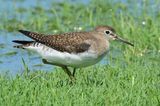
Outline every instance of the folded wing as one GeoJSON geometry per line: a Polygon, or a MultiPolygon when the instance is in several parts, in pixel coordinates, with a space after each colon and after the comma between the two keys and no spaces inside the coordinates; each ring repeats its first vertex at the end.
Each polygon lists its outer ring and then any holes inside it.
{"type": "Polygon", "coordinates": [[[23,44],[21,45],[25,45],[30,44],[34,42],[38,42],[43,44],[54,49],[58,51],[72,53],[80,53],[84,52],[88,50],[90,46],[90,44],[86,42],[88,36],[86,36],[87,32],[82,32],[68,33],[56,35],[50,35],[40,34],[33,32],[22,30],[20,30],[18,31],[25,35],[31,38],[36,41],[27,41],[15,40],[12,42],[23,44]]]}

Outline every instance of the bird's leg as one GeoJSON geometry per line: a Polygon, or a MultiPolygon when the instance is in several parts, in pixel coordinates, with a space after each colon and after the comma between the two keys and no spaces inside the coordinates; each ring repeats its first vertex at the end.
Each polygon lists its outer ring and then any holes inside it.
{"type": "MultiPolygon", "coordinates": [[[[55,65],[60,67],[66,72],[64,73],[68,73],[66,74],[71,78],[69,79],[74,80],[75,79],[73,74],[72,76],[72,74],[68,68],[67,66],[56,64],[49,62],[45,59],[42,59],[42,62],[45,64],[55,65]]],[[[75,72],[74,71],[74,73],[75,73],[75,72]]]]}
{"type": "Polygon", "coordinates": [[[72,76],[74,77],[75,76],[76,68],[73,68],[73,72],[72,76]]]}
{"type": "Polygon", "coordinates": [[[76,79],[74,77],[68,68],[67,66],[61,66],[64,71],[65,71],[72,81],[76,79]]]}
{"type": "Polygon", "coordinates": [[[44,64],[48,64],[57,66],[61,67],[62,65],[54,63],[49,62],[45,59],[42,59],[42,61],[44,64]]]}

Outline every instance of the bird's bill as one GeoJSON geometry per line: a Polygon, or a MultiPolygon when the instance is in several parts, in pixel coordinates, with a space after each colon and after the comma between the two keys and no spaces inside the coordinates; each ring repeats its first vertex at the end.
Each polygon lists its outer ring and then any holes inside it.
{"type": "Polygon", "coordinates": [[[116,37],[116,41],[117,40],[124,43],[128,44],[132,46],[133,46],[135,45],[119,37],[116,37]]]}

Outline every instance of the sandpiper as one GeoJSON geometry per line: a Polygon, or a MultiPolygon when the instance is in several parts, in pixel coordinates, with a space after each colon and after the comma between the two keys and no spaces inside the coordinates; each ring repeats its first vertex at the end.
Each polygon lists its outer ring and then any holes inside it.
{"type": "Polygon", "coordinates": [[[106,55],[109,50],[109,41],[114,40],[120,41],[130,45],[133,46],[133,44],[125,40],[124,40],[118,36],[117,35],[112,27],[108,26],[99,26],[94,29],[95,30],[90,31],[80,32],[75,32],[59,34],[52,35],[40,34],[39,33],[22,30],[18,31],[34,40],[30,41],[22,40],[14,40],[12,41],[21,45],[19,45],[13,46],[17,48],[27,49],[33,51],[34,51],[41,55],[43,63],[45,64],[49,64],[58,66],[62,68],[68,75],[71,79],[74,79],[76,69],[78,68],[85,67],[96,64],[98,62],[106,55]],[[70,71],[68,67],[72,67],[73,68],[73,72],[70,71]]]}

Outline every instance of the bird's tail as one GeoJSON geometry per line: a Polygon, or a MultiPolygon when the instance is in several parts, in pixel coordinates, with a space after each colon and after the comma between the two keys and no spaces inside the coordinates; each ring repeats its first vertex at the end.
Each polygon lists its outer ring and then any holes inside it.
{"type": "Polygon", "coordinates": [[[21,45],[16,45],[12,47],[16,48],[20,48],[25,49],[25,47],[29,46],[35,41],[30,41],[18,40],[13,40],[12,42],[20,44],[21,45]]]}

